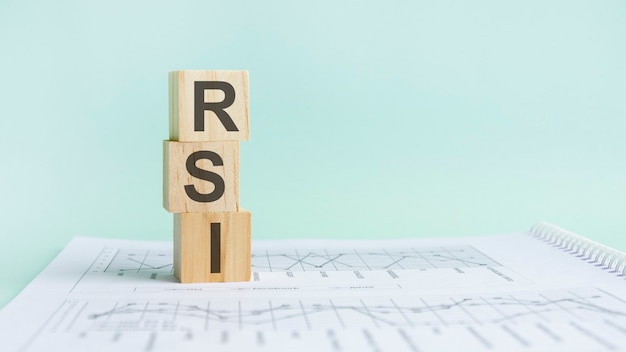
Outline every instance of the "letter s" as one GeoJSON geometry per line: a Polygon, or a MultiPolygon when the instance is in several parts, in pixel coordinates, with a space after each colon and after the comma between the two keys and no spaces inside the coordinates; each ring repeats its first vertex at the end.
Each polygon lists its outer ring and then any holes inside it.
{"type": "Polygon", "coordinates": [[[184,188],[188,197],[197,202],[212,202],[218,200],[223,196],[225,189],[225,184],[223,178],[217,174],[200,168],[196,166],[196,162],[201,159],[207,159],[211,161],[214,166],[223,166],[223,159],[217,153],[210,151],[198,151],[189,155],[186,162],[186,170],[194,177],[213,183],[215,188],[211,193],[205,194],[198,192],[193,185],[185,185],[184,188]]]}

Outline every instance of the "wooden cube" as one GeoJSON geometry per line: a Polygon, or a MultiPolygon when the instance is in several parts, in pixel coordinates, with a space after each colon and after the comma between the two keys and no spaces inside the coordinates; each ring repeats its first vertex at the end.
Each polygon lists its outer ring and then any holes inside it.
{"type": "Polygon", "coordinates": [[[248,71],[202,71],[184,70],[169,72],[169,96],[170,140],[183,141],[240,141],[249,139],[249,124],[248,71]]]}
{"type": "Polygon", "coordinates": [[[251,274],[251,213],[243,209],[237,212],[189,213],[174,214],[174,274],[182,283],[249,281],[251,274]]]}
{"type": "Polygon", "coordinates": [[[225,142],[178,142],[165,140],[163,147],[163,198],[163,205],[166,210],[174,213],[239,211],[239,142],[235,141],[225,142]]]}

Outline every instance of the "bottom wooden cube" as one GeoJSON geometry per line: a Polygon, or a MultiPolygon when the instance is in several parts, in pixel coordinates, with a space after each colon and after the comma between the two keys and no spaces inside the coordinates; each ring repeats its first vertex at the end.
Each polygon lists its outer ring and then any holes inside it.
{"type": "Polygon", "coordinates": [[[251,212],[241,209],[237,212],[183,213],[174,214],[174,275],[183,283],[220,282],[249,281],[251,273],[251,212]]]}

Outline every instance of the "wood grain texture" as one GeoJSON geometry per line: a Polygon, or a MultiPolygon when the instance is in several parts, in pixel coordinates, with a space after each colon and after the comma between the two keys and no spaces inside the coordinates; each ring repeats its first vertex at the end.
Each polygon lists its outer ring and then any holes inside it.
{"type": "Polygon", "coordinates": [[[239,211],[239,142],[235,141],[225,142],[178,142],[165,140],[163,146],[163,205],[166,210],[175,213],[239,211]],[[216,191],[215,183],[204,179],[195,177],[188,171],[187,162],[191,154],[204,151],[213,152],[221,158],[223,165],[217,167],[211,159],[201,159],[193,163],[199,169],[208,171],[217,175],[223,180],[224,188],[223,194],[219,199],[208,202],[200,202],[191,198],[184,186],[191,185],[199,194],[210,194],[216,191]]]}
{"type": "Polygon", "coordinates": [[[251,274],[251,213],[242,209],[236,212],[188,213],[174,214],[174,274],[182,283],[249,281],[251,274]],[[211,224],[220,223],[220,233],[221,237],[219,255],[220,271],[211,273],[211,264],[216,258],[212,258],[211,237],[211,224]]]}
{"type": "MultiPolygon", "coordinates": [[[[249,120],[248,71],[205,71],[183,70],[169,72],[169,124],[170,128],[169,135],[170,140],[183,141],[216,141],[249,140],[249,120]],[[228,131],[213,111],[204,111],[204,131],[195,131],[194,125],[195,115],[195,82],[217,81],[229,83],[234,89],[235,95],[233,104],[223,110],[229,115],[239,131],[228,131]]],[[[206,89],[204,93],[204,103],[218,103],[224,101],[225,97],[224,92],[218,89],[206,89]]]]}

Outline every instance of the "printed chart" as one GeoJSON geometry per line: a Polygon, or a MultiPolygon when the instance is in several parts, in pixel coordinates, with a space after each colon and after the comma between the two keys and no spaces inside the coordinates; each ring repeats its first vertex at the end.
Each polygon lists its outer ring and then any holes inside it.
{"type": "Polygon", "coordinates": [[[421,247],[402,250],[394,249],[346,249],[342,250],[332,249],[307,250],[303,249],[286,251],[272,250],[253,252],[253,270],[262,271],[298,271],[321,270],[331,271],[352,270],[385,270],[422,269],[464,267],[499,266],[499,264],[471,246],[448,246],[444,247],[421,247]]]}
{"type": "Polygon", "coordinates": [[[371,347],[375,337],[362,332],[387,330],[404,344],[393,348],[417,351],[421,341],[414,339],[415,332],[441,340],[465,336],[471,344],[487,347],[511,345],[521,347],[530,347],[538,341],[551,340],[558,343],[563,330],[575,330],[585,344],[598,347],[612,347],[613,343],[603,337],[603,333],[587,326],[590,322],[598,322],[605,330],[626,335],[626,304],[621,299],[601,290],[588,288],[575,290],[510,293],[478,295],[403,297],[363,297],[268,299],[240,299],[232,298],[170,301],[166,300],[104,300],[100,301],[68,300],[61,305],[33,340],[32,348],[36,350],[50,344],[59,343],[66,339],[86,338],[95,339],[112,348],[128,349],[137,347],[150,352],[155,343],[177,344],[194,340],[212,340],[225,349],[237,346],[239,335],[254,334],[252,341],[257,345],[278,346],[285,341],[285,335],[273,342],[272,337],[276,334],[288,335],[288,340],[299,340],[322,334],[326,350],[335,342],[337,346],[356,343],[345,339],[356,331],[359,342],[371,347]]]}
{"type": "MultiPolygon", "coordinates": [[[[285,250],[258,250],[252,252],[252,270],[259,272],[310,271],[350,271],[424,269],[438,268],[499,266],[500,264],[471,246],[445,246],[443,247],[419,247],[402,250],[394,249],[335,249],[299,250],[295,249],[285,250]]],[[[98,272],[114,273],[121,276],[129,274],[154,274],[173,273],[171,250],[137,250],[106,248],[98,257],[91,271],[98,272]]]]}
{"type": "Polygon", "coordinates": [[[253,273],[250,281],[222,283],[181,284],[172,276],[172,243],[76,238],[0,316],[0,330],[16,332],[6,339],[3,348],[8,351],[47,352],[56,345],[66,351],[335,351],[391,351],[430,352],[466,350],[475,351],[626,351],[626,288],[622,277],[593,263],[529,237],[514,235],[440,241],[383,241],[379,247],[370,242],[294,241],[287,243],[261,243],[253,251],[253,273]]]}

